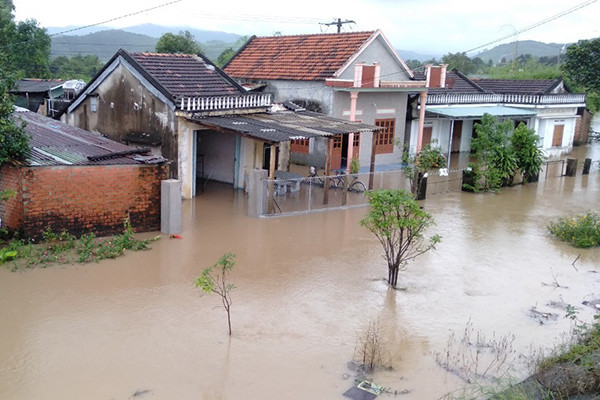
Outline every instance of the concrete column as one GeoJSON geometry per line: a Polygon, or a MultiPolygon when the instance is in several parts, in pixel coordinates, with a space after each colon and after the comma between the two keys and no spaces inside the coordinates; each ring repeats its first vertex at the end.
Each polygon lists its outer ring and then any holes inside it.
{"type": "Polygon", "coordinates": [[[418,134],[417,143],[417,153],[421,150],[422,146],[423,136],[423,132],[425,116],[426,104],[427,95],[427,91],[423,91],[420,95],[421,99],[420,103],[421,103],[420,113],[419,116],[418,134]]]}
{"type": "Polygon", "coordinates": [[[260,217],[264,213],[265,191],[263,187],[263,183],[267,178],[267,171],[262,169],[254,169],[250,171],[248,183],[248,216],[253,217],[260,217]]]}
{"type": "Polygon", "coordinates": [[[170,179],[161,181],[161,232],[167,234],[176,234],[181,233],[181,218],[182,188],[182,183],[180,180],[170,179]]]}

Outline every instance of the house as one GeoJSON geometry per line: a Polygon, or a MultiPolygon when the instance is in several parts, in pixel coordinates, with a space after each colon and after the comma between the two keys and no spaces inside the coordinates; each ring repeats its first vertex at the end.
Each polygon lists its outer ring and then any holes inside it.
{"type": "Polygon", "coordinates": [[[16,82],[16,87],[9,92],[15,96],[15,105],[50,117],[54,117],[59,114],[62,109],[67,106],[74,97],[82,90],[85,85],[84,81],[74,80],[65,81],[60,79],[21,79],[16,82]]]}
{"type": "MultiPolygon", "coordinates": [[[[375,133],[336,136],[329,167],[334,170],[348,167],[351,159],[358,158],[361,165],[369,165],[372,161],[378,165],[401,164],[403,144],[409,137],[407,118],[413,118],[412,112],[407,114],[410,98],[419,97],[426,89],[426,82],[413,80],[413,74],[380,30],[367,32],[361,32],[264,37],[252,37],[232,58],[224,67],[226,73],[237,80],[244,87],[273,93],[275,103],[289,100],[309,110],[321,112],[332,117],[365,123],[381,128],[375,133]]],[[[321,138],[294,140],[291,144],[291,162],[322,167],[326,164],[327,142],[321,138]]]]}
{"type": "Polygon", "coordinates": [[[318,137],[327,140],[338,134],[347,136],[349,132],[359,132],[376,128],[345,120],[335,122],[336,128],[328,131],[331,124],[325,117],[290,104],[286,107],[274,108],[271,94],[248,92],[240,85],[202,55],[184,54],[131,53],[120,49],[88,84],[62,117],[65,122],[83,129],[98,132],[114,140],[132,145],[149,145],[156,152],[171,161],[169,175],[182,181],[182,197],[189,198],[195,196],[207,179],[231,184],[235,188],[243,188],[252,169],[268,169],[273,178],[275,169],[288,170],[290,140],[304,140],[318,137]]]}
{"type": "Polygon", "coordinates": [[[133,227],[140,231],[154,231],[160,229],[160,200],[161,180],[166,177],[165,159],[149,154],[147,149],[134,149],[101,136],[66,124],[22,108],[16,108],[13,116],[19,124],[24,121],[26,134],[30,135],[31,150],[25,160],[7,162],[0,167],[0,191],[8,190],[16,195],[0,203],[0,217],[2,226],[14,231],[20,231],[28,237],[37,238],[49,227],[55,232],[65,230],[76,235],[93,231],[100,235],[108,235],[122,232],[124,219],[129,218],[133,227]]]}
{"type": "MultiPolygon", "coordinates": [[[[532,80],[484,79],[470,79],[457,70],[446,71],[444,66],[428,66],[426,72],[440,70],[438,81],[428,83],[427,95],[417,100],[419,104],[413,109],[413,115],[417,115],[423,108],[423,100],[425,100],[425,117],[422,140],[423,145],[435,139],[443,151],[449,153],[470,151],[471,139],[475,133],[474,126],[485,113],[514,121],[515,127],[522,122],[535,131],[540,138],[539,145],[549,157],[558,157],[571,151],[576,133],[581,129],[581,113],[585,106],[585,95],[570,92],[561,79],[532,80]]],[[[415,153],[417,136],[413,131],[411,151],[415,153]]]]}

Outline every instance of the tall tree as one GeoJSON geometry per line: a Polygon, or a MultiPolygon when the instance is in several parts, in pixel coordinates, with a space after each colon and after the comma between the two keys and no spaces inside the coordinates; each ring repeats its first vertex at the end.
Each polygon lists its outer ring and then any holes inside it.
{"type": "Polygon", "coordinates": [[[0,70],[0,165],[11,159],[21,159],[25,157],[29,150],[29,138],[24,130],[24,123],[20,123],[15,121],[12,116],[14,109],[12,95],[11,97],[9,91],[13,86],[13,79],[0,70]]]}
{"type": "Polygon", "coordinates": [[[593,111],[600,110],[600,38],[590,40],[582,40],[568,47],[566,53],[566,59],[562,66],[566,81],[575,89],[587,92],[587,106],[593,111]]]}
{"type": "Polygon", "coordinates": [[[562,66],[565,76],[577,86],[585,90],[600,93],[600,38],[592,40],[582,40],[568,47],[566,53],[566,59],[562,66]]]}
{"type": "Polygon", "coordinates": [[[198,54],[202,53],[202,49],[200,45],[189,31],[181,31],[176,35],[171,33],[167,33],[161,36],[158,41],[156,47],[156,52],[160,53],[181,54],[198,54]]]}
{"type": "Polygon", "coordinates": [[[45,29],[39,27],[37,21],[33,20],[28,20],[24,22],[15,23],[13,14],[14,10],[14,6],[11,0],[0,0],[0,55],[0,67],[5,71],[13,74],[18,78],[24,77],[41,78],[49,78],[50,52],[51,42],[50,38],[47,34],[45,29]]]}
{"type": "Polygon", "coordinates": [[[466,75],[476,72],[477,68],[476,64],[466,55],[463,51],[462,53],[449,53],[443,56],[441,63],[448,64],[448,70],[457,69],[466,75]]]}

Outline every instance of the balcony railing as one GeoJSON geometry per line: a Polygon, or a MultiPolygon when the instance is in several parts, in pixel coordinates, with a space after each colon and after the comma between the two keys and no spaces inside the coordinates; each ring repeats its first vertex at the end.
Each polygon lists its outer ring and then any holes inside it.
{"type": "Polygon", "coordinates": [[[468,104],[491,103],[514,104],[550,105],[573,104],[578,104],[585,103],[585,94],[557,94],[535,95],[511,94],[497,94],[489,93],[467,94],[429,94],[426,101],[427,105],[450,104],[468,104]]]}
{"type": "Polygon", "coordinates": [[[268,93],[263,93],[259,94],[250,94],[235,96],[192,97],[185,97],[181,99],[180,108],[181,110],[190,112],[199,111],[213,111],[239,109],[245,109],[259,107],[269,107],[272,103],[272,94],[268,93]]]}

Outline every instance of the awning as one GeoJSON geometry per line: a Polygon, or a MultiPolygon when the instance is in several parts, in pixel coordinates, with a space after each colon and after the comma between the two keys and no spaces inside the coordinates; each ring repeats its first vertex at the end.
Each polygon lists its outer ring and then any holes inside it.
{"type": "Polygon", "coordinates": [[[490,106],[468,107],[461,107],[457,106],[451,107],[432,107],[426,106],[426,113],[430,116],[440,116],[452,119],[480,119],[485,113],[499,117],[529,117],[537,115],[536,111],[504,106],[490,106]]]}
{"type": "Polygon", "coordinates": [[[380,127],[326,116],[318,113],[307,111],[279,111],[271,113],[259,113],[243,115],[215,116],[197,116],[189,119],[200,124],[217,129],[225,129],[246,136],[274,143],[282,142],[301,138],[328,137],[352,133],[376,131],[381,129],[380,127]]]}

